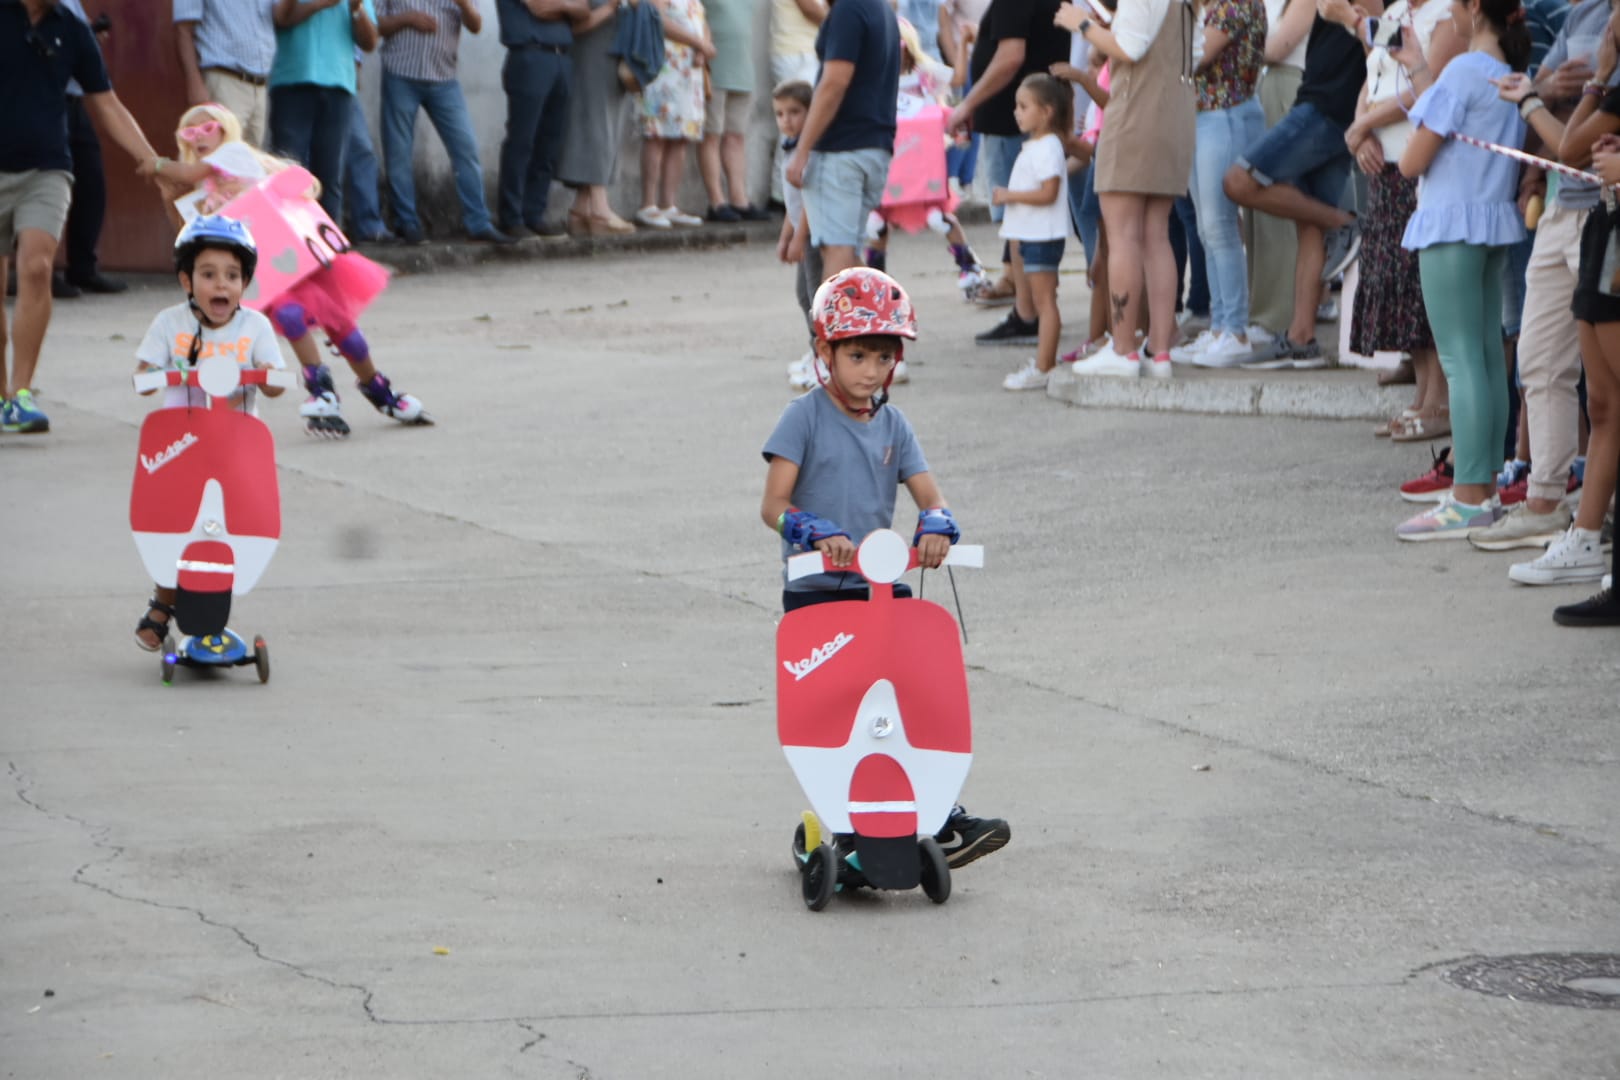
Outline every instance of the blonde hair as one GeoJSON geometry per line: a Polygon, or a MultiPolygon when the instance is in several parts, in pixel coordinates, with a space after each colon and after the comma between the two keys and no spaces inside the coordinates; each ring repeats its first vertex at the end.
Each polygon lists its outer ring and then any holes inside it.
{"type": "MultiPolygon", "coordinates": [[[[218,103],[205,103],[188,108],[180,117],[175,133],[178,161],[187,164],[199,163],[201,159],[194,144],[181,137],[181,132],[187,128],[209,121],[217,122],[222,128],[222,142],[242,142],[257,158],[268,175],[282,171],[295,163],[289,160],[265,153],[245,142],[240,121],[230,109],[218,103]]],[[[319,181],[314,184],[314,198],[319,195],[319,181]]]]}

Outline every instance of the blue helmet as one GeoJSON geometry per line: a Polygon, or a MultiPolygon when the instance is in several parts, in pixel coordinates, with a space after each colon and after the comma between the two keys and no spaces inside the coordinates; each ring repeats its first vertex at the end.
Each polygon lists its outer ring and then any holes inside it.
{"type": "Polygon", "coordinates": [[[257,247],[246,225],[235,219],[221,215],[203,215],[194,219],[183,228],[175,241],[174,250],[177,271],[192,274],[198,252],[209,249],[235,251],[241,262],[244,284],[251,283],[257,264],[257,247]]]}

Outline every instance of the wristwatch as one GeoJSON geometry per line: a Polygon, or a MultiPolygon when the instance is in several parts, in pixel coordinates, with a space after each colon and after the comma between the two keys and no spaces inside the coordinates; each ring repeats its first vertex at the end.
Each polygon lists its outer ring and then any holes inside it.
{"type": "Polygon", "coordinates": [[[1079,32],[1083,38],[1092,27],[1094,22],[1089,18],[1083,18],[1079,26],[1079,32]]]}
{"type": "Polygon", "coordinates": [[[1519,104],[1518,108],[1522,119],[1528,121],[1531,115],[1535,112],[1546,107],[1544,101],[1537,95],[1532,93],[1526,96],[1519,104]]]}

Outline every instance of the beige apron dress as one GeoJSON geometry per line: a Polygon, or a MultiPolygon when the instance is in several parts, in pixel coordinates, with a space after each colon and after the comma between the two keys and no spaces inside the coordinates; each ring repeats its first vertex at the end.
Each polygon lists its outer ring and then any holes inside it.
{"type": "Polygon", "coordinates": [[[1193,83],[1191,7],[1181,0],[1173,0],[1155,39],[1140,62],[1114,65],[1109,98],[1096,159],[1095,190],[1099,193],[1126,193],[1178,197],[1187,192],[1195,148],[1196,104],[1193,83]]]}

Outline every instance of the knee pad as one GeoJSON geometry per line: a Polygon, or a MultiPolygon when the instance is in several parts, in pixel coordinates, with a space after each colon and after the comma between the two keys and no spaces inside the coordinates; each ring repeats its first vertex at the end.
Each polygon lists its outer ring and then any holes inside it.
{"type": "Polygon", "coordinates": [[[941,235],[947,235],[951,232],[954,222],[937,207],[930,210],[927,216],[926,223],[929,229],[941,235]]]}
{"type": "Polygon", "coordinates": [[[302,339],[308,331],[309,322],[307,313],[303,306],[295,301],[290,301],[277,307],[272,311],[272,316],[279,332],[290,342],[302,339]]]}
{"type": "Polygon", "coordinates": [[[874,211],[869,214],[866,224],[866,238],[870,241],[876,240],[884,235],[886,224],[878,212],[874,211]]]}
{"type": "Polygon", "coordinates": [[[356,326],[335,339],[333,343],[338,352],[351,364],[363,363],[369,359],[369,345],[361,332],[356,326]]]}

